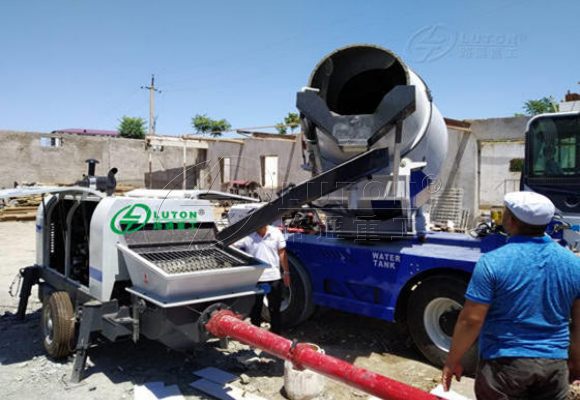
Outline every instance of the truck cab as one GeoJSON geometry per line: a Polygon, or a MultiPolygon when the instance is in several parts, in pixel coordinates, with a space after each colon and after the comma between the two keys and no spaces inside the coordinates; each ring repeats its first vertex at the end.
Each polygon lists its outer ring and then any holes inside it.
{"type": "Polygon", "coordinates": [[[540,193],[551,199],[558,211],[564,241],[573,250],[580,251],[580,112],[567,112],[544,114],[533,117],[528,123],[526,135],[525,161],[521,184],[521,189],[540,193]]]}

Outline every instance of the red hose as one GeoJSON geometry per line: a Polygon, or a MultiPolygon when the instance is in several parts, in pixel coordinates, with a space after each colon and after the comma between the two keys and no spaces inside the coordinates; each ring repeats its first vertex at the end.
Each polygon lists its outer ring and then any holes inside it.
{"type": "Polygon", "coordinates": [[[437,400],[437,397],[421,390],[351,364],[339,359],[318,352],[306,344],[294,344],[289,340],[244,322],[230,310],[221,310],[214,314],[206,325],[206,329],[217,338],[229,337],[244,343],[261,349],[279,358],[290,361],[298,368],[306,368],[328,377],[342,382],[379,398],[395,400],[437,400]]]}

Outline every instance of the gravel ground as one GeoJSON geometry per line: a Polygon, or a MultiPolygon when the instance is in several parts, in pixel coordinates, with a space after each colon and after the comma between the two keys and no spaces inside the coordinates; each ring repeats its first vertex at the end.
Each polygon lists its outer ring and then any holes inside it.
{"type": "MultiPolygon", "coordinates": [[[[203,395],[187,386],[196,379],[192,372],[211,365],[244,378],[233,384],[267,399],[284,399],[283,384],[283,363],[262,353],[258,354],[247,346],[231,341],[227,350],[220,349],[216,341],[205,344],[188,353],[172,351],[157,343],[145,340],[139,342],[99,343],[89,350],[89,368],[85,373],[86,378],[78,384],[72,384],[69,379],[72,368],[72,358],[65,362],[55,362],[45,357],[40,332],[40,305],[34,295],[29,303],[27,318],[23,321],[15,321],[12,314],[16,311],[17,300],[8,296],[8,288],[18,269],[35,263],[34,223],[4,222],[0,225],[0,393],[2,400],[37,398],[48,399],[114,399],[133,398],[133,385],[151,381],[162,381],[168,384],[177,384],[187,399],[206,399],[203,395]]],[[[428,390],[436,386],[441,371],[427,364],[412,346],[410,339],[393,324],[322,308],[308,322],[284,333],[287,337],[318,344],[329,354],[417,387],[428,390]]],[[[328,381],[320,399],[364,399],[368,396],[333,381],[328,381]]],[[[454,383],[453,389],[472,397],[473,380],[465,377],[460,384],[454,383]]]]}

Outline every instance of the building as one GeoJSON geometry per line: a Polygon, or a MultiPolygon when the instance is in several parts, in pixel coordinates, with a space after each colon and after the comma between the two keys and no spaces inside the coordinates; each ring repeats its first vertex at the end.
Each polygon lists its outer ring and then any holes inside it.
{"type": "Polygon", "coordinates": [[[291,184],[297,184],[309,178],[310,174],[301,168],[303,164],[300,135],[283,135],[254,132],[243,139],[237,140],[217,140],[210,143],[207,156],[208,167],[204,172],[204,188],[216,190],[228,191],[232,183],[236,181],[258,182],[262,188],[261,197],[267,199],[275,197],[277,191],[291,184]]]}
{"type": "Polygon", "coordinates": [[[114,135],[88,134],[60,130],[49,133],[35,132],[0,131],[0,144],[4,153],[0,163],[0,187],[12,187],[15,183],[70,184],[78,180],[86,170],[85,160],[92,158],[98,159],[97,174],[105,175],[110,168],[118,168],[117,180],[121,184],[150,188],[189,189],[193,188],[227,190],[229,181],[240,180],[250,180],[260,183],[268,197],[274,196],[275,192],[289,183],[296,183],[308,178],[300,167],[302,158],[298,135],[285,136],[254,133],[242,139],[215,138],[186,136],[180,138],[167,136],[148,137],[144,140],[120,138],[114,135]]]}
{"type": "Polygon", "coordinates": [[[519,189],[520,169],[514,170],[513,166],[522,164],[513,160],[522,160],[524,156],[524,141],[526,125],[529,117],[509,117],[458,121],[449,118],[445,119],[449,134],[448,153],[437,182],[433,191],[434,197],[451,195],[443,201],[457,210],[452,210],[460,215],[463,211],[467,217],[467,224],[471,226],[480,214],[480,210],[496,205],[503,205],[503,194],[519,189]]]}
{"type": "MultiPolygon", "coordinates": [[[[121,138],[112,134],[100,134],[95,131],[62,130],[49,133],[0,131],[0,144],[4,154],[0,162],[0,187],[12,187],[14,183],[70,184],[78,180],[86,170],[85,160],[92,158],[98,159],[97,175],[105,175],[110,168],[118,168],[117,180],[120,184],[153,188],[230,190],[234,184],[239,185],[244,182],[257,182],[261,188],[257,191],[263,199],[273,198],[279,190],[292,183],[297,184],[309,178],[310,174],[302,169],[302,145],[300,135],[283,135],[252,132],[238,139],[185,136],[181,137],[159,136],[149,137],[144,140],[121,138]]],[[[480,209],[500,204],[505,193],[519,188],[518,159],[524,158],[524,134],[528,117],[510,117],[461,121],[446,118],[449,135],[449,151],[437,183],[437,196],[456,188],[461,189],[461,201],[458,207],[468,211],[471,220],[478,215],[480,209]]]]}
{"type": "Polygon", "coordinates": [[[568,92],[565,96],[564,101],[559,104],[559,111],[563,112],[574,111],[580,111],[580,94],[578,93],[571,93],[569,90],[568,92]]]}

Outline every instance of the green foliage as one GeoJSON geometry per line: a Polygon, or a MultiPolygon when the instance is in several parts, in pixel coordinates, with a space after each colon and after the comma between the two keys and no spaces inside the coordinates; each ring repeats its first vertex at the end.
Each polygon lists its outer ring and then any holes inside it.
{"type": "Polygon", "coordinates": [[[118,129],[119,133],[121,137],[136,139],[144,139],[146,134],[146,123],[144,119],[137,117],[133,117],[123,116],[120,122],[118,129]]]}
{"type": "Polygon", "coordinates": [[[286,134],[289,127],[293,134],[296,128],[300,126],[300,116],[296,113],[288,113],[288,114],[283,121],[275,125],[275,127],[279,134],[286,134]]]}
{"type": "Polygon", "coordinates": [[[514,158],[516,159],[511,159],[509,165],[509,171],[512,172],[522,172],[524,167],[524,159],[522,158],[514,158]]]}
{"type": "Polygon", "coordinates": [[[296,113],[288,113],[288,114],[284,119],[284,124],[291,129],[291,132],[294,133],[294,129],[296,129],[300,124],[300,118],[298,114],[296,113]]]}
{"type": "Polygon", "coordinates": [[[526,114],[532,116],[539,114],[546,113],[559,112],[559,107],[554,98],[551,96],[549,97],[544,97],[540,99],[533,100],[529,100],[525,102],[523,108],[526,114]]]}
{"type": "Polygon", "coordinates": [[[287,126],[283,123],[279,123],[275,125],[276,130],[277,128],[278,133],[283,135],[287,133],[287,126]]]}
{"type": "Polygon", "coordinates": [[[207,133],[211,131],[213,125],[213,121],[205,114],[196,114],[192,119],[192,125],[196,131],[196,133],[206,134],[207,133]]]}
{"type": "Polygon", "coordinates": [[[231,124],[225,119],[215,120],[209,117],[205,114],[196,114],[192,119],[192,125],[195,130],[197,134],[208,134],[215,137],[221,136],[223,132],[231,129],[231,124]]]}
{"type": "Polygon", "coordinates": [[[222,119],[214,121],[211,131],[210,130],[210,135],[215,136],[213,137],[221,136],[224,131],[227,131],[231,129],[231,125],[228,121],[224,119],[222,119]]]}

